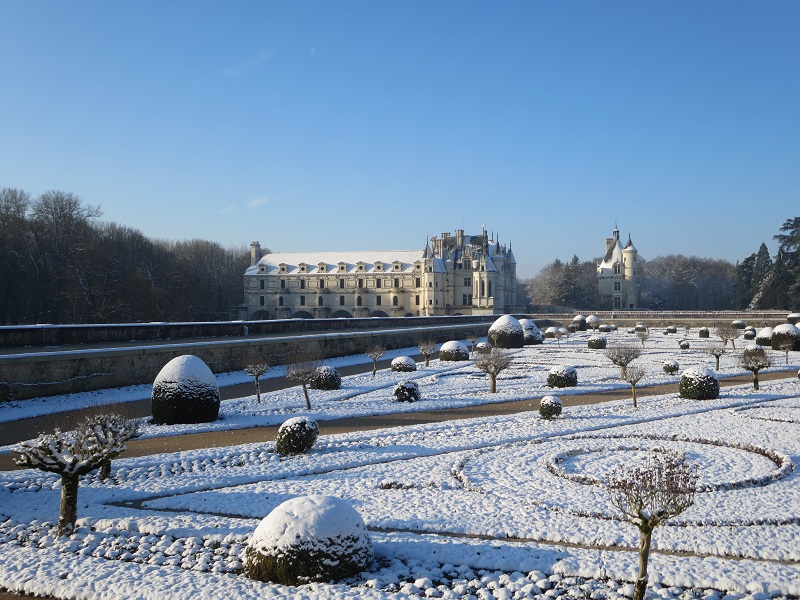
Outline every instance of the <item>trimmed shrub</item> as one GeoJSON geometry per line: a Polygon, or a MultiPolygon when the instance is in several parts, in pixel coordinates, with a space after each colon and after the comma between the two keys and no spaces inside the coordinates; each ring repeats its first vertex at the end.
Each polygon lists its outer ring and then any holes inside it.
{"type": "Polygon", "coordinates": [[[547,378],[547,385],[551,387],[563,388],[566,387],[572,387],[577,385],[577,371],[574,366],[556,365],[549,370],[547,378]]]}
{"type": "Polygon", "coordinates": [[[586,331],[587,325],[586,317],[582,314],[578,314],[573,318],[572,323],[578,331],[586,331]]]}
{"type": "Polygon", "coordinates": [[[555,339],[556,337],[557,328],[555,327],[548,327],[545,331],[545,338],[555,339]]]}
{"type": "Polygon", "coordinates": [[[690,348],[690,343],[686,340],[684,339],[679,342],[679,346],[681,350],[686,350],[690,348]]]}
{"type": "Polygon", "coordinates": [[[744,321],[740,320],[734,320],[731,322],[731,326],[735,329],[741,330],[745,329],[746,325],[744,321]]]}
{"type": "Polygon", "coordinates": [[[488,331],[488,340],[491,345],[496,348],[522,348],[524,345],[524,335],[522,326],[517,319],[509,315],[502,315],[491,325],[488,331]]]}
{"type": "Polygon", "coordinates": [[[787,315],[786,319],[787,323],[791,324],[796,325],[800,322],[800,313],[791,313],[787,315]]]}
{"type": "Polygon", "coordinates": [[[578,326],[574,324],[570,324],[567,326],[567,330],[572,334],[577,332],[578,330],[579,332],[578,326]]]}
{"type": "Polygon", "coordinates": [[[539,413],[541,418],[549,420],[561,415],[563,406],[561,400],[555,396],[549,395],[541,398],[539,405],[539,413]]]}
{"type": "Polygon", "coordinates": [[[630,327],[632,328],[627,329],[627,333],[630,334],[635,334],[636,332],[636,328],[634,327],[630,327]]]}
{"type": "Polygon", "coordinates": [[[612,326],[607,324],[602,324],[598,327],[598,331],[602,332],[603,333],[610,333],[612,330],[612,326]]]}
{"type": "Polygon", "coordinates": [[[634,327],[635,332],[645,332],[649,329],[648,328],[643,322],[637,322],[634,327]]]}
{"type": "Polygon", "coordinates": [[[668,334],[672,334],[677,333],[677,326],[672,325],[665,327],[665,333],[668,334]]]}
{"type": "Polygon", "coordinates": [[[402,356],[394,358],[391,362],[390,370],[394,372],[412,372],[417,370],[417,366],[415,361],[411,358],[407,356],[402,356]]]}
{"type": "Polygon", "coordinates": [[[771,343],[773,332],[773,327],[764,327],[758,331],[755,340],[757,344],[766,347],[771,347],[771,343]]]}
{"type": "Polygon", "coordinates": [[[746,329],[743,334],[743,338],[746,340],[753,340],[755,339],[757,334],[755,330],[750,329],[746,329]]]}
{"type": "Polygon", "coordinates": [[[341,388],[341,376],[337,369],[330,366],[320,366],[315,371],[309,383],[309,387],[313,389],[326,390],[336,390],[341,388]]]}
{"type": "Polygon", "coordinates": [[[607,346],[607,340],[605,336],[599,335],[593,335],[588,338],[587,343],[588,348],[593,349],[605,349],[607,346]]]}
{"type": "Polygon", "coordinates": [[[679,384],[679,397],[700,400],[718,398],[720,389],[719,382],[714,372],[707,368],[703,367],[692,367],[687,369],[682,373],[679,384]]]}
{"type": "Polygon", "coordinates": [[[481,342],[475,345],[475,349],[478,354],[486,354],[490,353],[492,348],[490,344],[486,342],[481,342]]]}
{"type": "Polygon", "coordinates": [[[674,360],[668,360],[663,363],[663,372],[669,375],[674,375],[678,372],[679,368],[679,363],[674,360]]]}
{"type": "Polygon", "coordinates": [[[469,359],[469,349],[466,344],[460,341],[448,341],[443,344],[440,349],[439,356],[440,361],[465,361],[469,359]]]}
{"type": "Polygon", "coordinates": [[[418,384],[414,381],[403,381],[397,383],[394,387],[393,393],[396,401],[403,402],[410,402],[419,401],[421,398],[418,384]]]}
{"type": "Polygon", "coordinates": [[[154,381],[152,389],[152,409],[153,423],[170,425],[212,422],[218,418],[220,403],[219,389],[210,368],[199,357],[192,355],[183,355],[170,360],[161,370],[154,381]]]}
{"type": "Polygon", "coordinates": [[[356,510],[345,501],[339,498],[317,495],[310,495],[292,498],[279,505],[258,525],[244,552],[244,571],[252,579],[289,585],[297,585],[312,582],[336,581],[353,576],[366,569],[374,560],[372,543],[363,520],[356,510]]]}
{"type": "Polygon", "coordinates": [[[699,338],[709,338],[710,336],[710,331],[708,327],[701,327],[699,330],[699,338]]]}
{"type": "Polygon", "coordinates": [[[771,346],[773,350],[785,350],[784,345],[786,343],[791,343],[790,351],[800,351],[800,329],[796,326],[789,323],[776,326],[773,330],[771,341],[771,346]]]}
{"type": "Polygon", "coordinates": [[[313,446],[317,439],[319,434],[319,428],[317,422],[309,417],[302,416],[288,419],[279,427],[275,442],[276,448],[276,452],[282,456],[294,455],[307,453],[313,446]]]}
{"type": "Polygon", "coordinates": [[[589,315],[586,319],[586,323],[588,327],[590,327],[595,330],[599,327],[600,323],[600,319],[598,316],[594,315],[589,315]]]}
{"type": "Polygon", "coordinates": [[[524,345],[535,345],[542,344],[544,335],[533,320],[529,319],[520,319],[519,322],[522,327],[523,333],[523,339],[524,345]]]}

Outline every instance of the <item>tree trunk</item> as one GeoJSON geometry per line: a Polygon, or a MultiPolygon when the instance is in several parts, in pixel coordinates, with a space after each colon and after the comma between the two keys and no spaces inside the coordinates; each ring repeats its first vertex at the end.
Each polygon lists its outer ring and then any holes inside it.
{"type": "Polygon", "coordinates": [[[489,374],[490,388],[490,393],[496,393],[496,375],[491,373],[489,374]]]}
{"type": "Polygon", "coordinates": [[[255,380],[255,386],[257,394],[257,403],[261,403],[260,383],[258,377],[256,377],[255,380]]]}
{"type": "Polygon", "coordinates": [[[753,380],[754,390],[758,391],[759,389],[759,385],[758,372],[754,370],[753,375],[753,380]]]}
{"type": "Polygon", "coordinates": [[[633,600],[644,600],[647,585],[649,577],[647,572],[652,533],[652,529],[640,529],[641,535],[639,545],[639,566],[637,579],[635,585],[633,600]]]}
{"type": "Polygon", "coordinates": [[[716,356],[716,369],[714,369],[718,372],[719,370],[720,356],[716,356]]]}
{"type": "Polygon", "coordinates": [[[77,517],[78,488],[79,484],[79,476],[75,474],[69,475],[61,474],[61,488],[60,509],[57,535],[69,535],[73,532],[77,517]]]}
{"type": "Polygon", "coordinates": [[[377,359],[373,359],[373,364],[372,377],[375,378],[377,369],[377,359]]]}
{"type": "MultiPolygon", "coordinates": [[[[424,365],[425,367],[429,367],[429,365],[430,355],[427,354],[424,356],[425,360],[424,365]]],[[[787,365],[788,363],[788,353],[787,355],[787,365]]]]}
{"type": "Polygon", "coordinates": [[[632,391],[633,405],[634,408],[637,408],[637,403],[636,388],[635,384],[631,384],[632,391]]]}
{"type": "Polygon", "coordinates": [[[311,405],[308,390],[305,382],[301,383],[304,395],[308,411],[309,410],[311,410],[311,405]]]}
{"type": "Polygon", "coordinates": [[[99,472],[99,476],[102,481],[104,481],[110,477],[112,472],[111,467],[111,460],[106,460],[101,463],[99,472]]]}

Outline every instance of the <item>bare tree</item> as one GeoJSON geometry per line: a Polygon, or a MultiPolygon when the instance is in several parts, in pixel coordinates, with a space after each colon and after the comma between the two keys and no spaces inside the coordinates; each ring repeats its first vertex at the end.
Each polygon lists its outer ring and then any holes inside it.
{"type": "Polygon", "coordinates": [[[605,351],[605,355],[612,363],[620,368],[620,378],[625,379],[626,370],[628,365],[642,354],[642,349],[629,344],[617,345],[608,347],[605,351]]]}
{"type": "Polygon", "coordinates": [[[726,353],[725,347],[721,346],[712,346],[714,347],[707,348],[706,351],[710,355],[715,357],[716,361],[716,365],[715,370],[719,372],[720,364],[720,357],[726,353]]]}
{"type": "Polygon", "coordinates": [[[759,384],[758,375],[760,370],[771,366],[771,360],[765,351],[764,348],[758,345],[754,345],[744,349],[743,353],[739,358],[739,363],[742,368],[748,371],[752,372],[754,389],[759,391],[759,384]]]}
{"type": "MultiPolygon", "coordinates": [[[[375,344],[367,349],[365,353],[373,362],[373,366],[372,375],[374,379],[377,371],[377,363],[380,358],[385,354],[386,350],[385,346],[379,344],[375,344]]],[[[427,366],[427,360],[426,363],[427,366]]]]}
{"type": "Polygon", "coordinates": [[[465,338],[470,344],[470,353],[474,352],[475,345],[479,337],[478,335],[473,333],[469,333],[465,338]]]}
{"type": "Polygon", "coordinates": [[[260,357],[256,360],[254,360],[245,365],[244,369],[247,374],[253,377],[257,395],[257,403],[261,403],[260,377],[264,375],[269,370],[269,363],[266,357],[260,357]]]}
{"type": "Polygon", "coordinates": [[[724,348],[729,340],[731,342],[731,346],[735,351],[735,339],[740,335],[740,331],[732,326],[723,324],[724,325],[719,325],[715,328],[715,332],[717,336],[721,338],[723,342],[723,346],[724,348]]]}
{"type": "Polygon", "coordinates": [[[37,439],[22,442],[13,450],[21,456],[14,461],[22,467],[35,468],[60,475],[62,484],[58,524],[58,535],[71,535],[77,519],[78,489],[80,477],[93,471],[108,463],[110,470],[110,460],[125,450],[125,443],[138,432],[138,423],[117,415],[99,415],[87,419],[76,430],[63,432],[57,428],[52,434],[41,434],[37,439]]]}
{"type": "Polygon", "coordinates": [[[645,343],[646,341],[649,337],[649,332],[646,330],[642,331],[637,331],[636,334],[639,339],[640,339],[642,347],[645,347],[645,343]]]}
{"type": "Polygon", "coordinates": [[[289,357],[289,361],[286,366],[286,377],[291,380],[301,385],[307,407],[310,411],[311,406],[308,387],[315,374],[318,367],[321,366],[321,361],[319,349],[315,346],[305,346],[291,351],[289,357]]]}
{"type": "Polygon", "coordinates": [[[628,365],[621,375],[621,379],[622,379],[630,384],[632,391],[633,407],[637,408],[636,386],[638,383],[644,376],[646,372],[643,367],[636,365],[628,365]]]}
{"type": "Polygon", "coordinates": [[[424,366],[427,367],[429,366],[429,361],[431,357],[434,353],[436,348],[436,342],[432,340],[425,340],[420,342],[418,346],[419,353],[423,356],[424,360],[424,366]]]}
{"type": "Polygon", "coordinates": [[[490,352],[479,355],[475,362],[475,367],[484,372],[488,375],[490,384],[490,393],[496,393],[496,382],[497,376],[511,365],[512,361],[512,355],[506,351],[496,348],[492,348],[490,352]]]}
{"type": "Polygon", "coordinates": [[[673,517],[679,515],[694,504],[694,497],[697,485],[697,466],[686,464],[679,459],[666,454],[654,452],[650,454],[641,466],[612,470],[608,476],[606,488],[611,497],[611,502],[623,515],[626,520],[636,526],[640,532],[638,573],[633,600],[643,600],[648,580],[648,563],[653,530],[673,517]]]}
{"type": "Polygon", "coordinates": [[[789,352],[793,350],[795,341],[794,338],[786,336],[779,339],[778,344],[778,349],[785,352],[785,364],[788,365],[788,358],[789,352]]]}

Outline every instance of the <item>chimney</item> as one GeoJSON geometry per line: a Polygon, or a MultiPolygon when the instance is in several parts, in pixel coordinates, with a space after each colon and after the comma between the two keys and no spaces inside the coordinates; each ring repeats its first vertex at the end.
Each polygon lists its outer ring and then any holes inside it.
{"type": "Polygon", "coordinates": [[[257,241],[252,241],[250,245],[251,257],[251,266],[256,265],[262,256],[261,251],[260,243],[257,241]]]}

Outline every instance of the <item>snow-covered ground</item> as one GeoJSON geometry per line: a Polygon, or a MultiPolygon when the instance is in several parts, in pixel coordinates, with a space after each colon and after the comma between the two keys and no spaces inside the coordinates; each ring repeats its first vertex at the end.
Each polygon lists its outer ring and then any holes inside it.
{"type": "MultiPolygon", "coordinates": [[[[34,471],[2,472],[0,483],[0,587],[70,598],[333,597],[579,597],[612,598],[630,596],[636,569],[638,530],[618,517],[601,483],[612,468],[633,463],[654,449],[698,465],[700,490],[691,509],[656,531],[650,564],[652,597],[726,599],[800,595],[800,405],[797,353],[790,354],[790,379],[764,382],[756,393],[751,384],[723,388],[719,400],[685,401],[675,393],[640,397],[638,410],[630,400],[566,408],[559,419],[541,420],[535,410],[540,397],[628,387],[601,350],[587,349],[588,332],[516,351],[513,366],[498,377],[497,394],[488,394],[488,380],[470,363],[433,362],[414,373],[380,372],[344,378],[340,391],[311,391],[313,411],[307,411],[299,387],[268,394],[258,404],[252,396],[222,402],[221,420],[208,425],[144,427],[148,436],[276,424],[300,413],[323,419],[531,399],[531,410],[519,414],[322,437],[308,455],[281,459],[270,442],[115,460],[113,482],[89,476],[80,483],[79,529],[67,539],[54,536],[60,486],[56,476],[34,471]],[[306,494],[327,494],[351,501],[371,530],[377,561],[372,570],[347,583],[290,588],[256,582],[241,574],[243,547],[261,519],[285,499],[306,494]],[[577,367],[579,387],[556,391],[546,386],[547,371],[556,364],[577,367]],[[410,377],[417,380],[424,400],[414,403],[392,402],[394,383],[410,377]]],[[[667,335],[654,329],[638,362],[648,373],[639,386],[678,382],[678,375],[665,375],[662,363],[675,358],[682,368],[715,365],[704,349],[720,341],[698,339],[696,330],[667,335]],[[691,341],[689,350],[679,350],[679,338],[691,341]]],[[[33,402],[30,406],[77,406],[148,397],[142,387],[33,402]]],[[[0,407],[0,421],[11,421],[31,413],[27,402],[0,407]]],[[[743,373],[736,365],[738,350],[722,356],[720,375],[743,373]]],[[[605,334],[610,344],[640,342],[634,335],[622,332],[605,334]]],[[[365,356],[330,361],[334,366],[364,360],[365,356]]],[[[777,367],[785,368],[783,353],[771,354],[777,367]]],[[[249,379],[242,373],[226,375],[227,382],[249,379]]]]}

